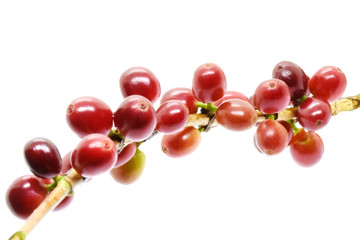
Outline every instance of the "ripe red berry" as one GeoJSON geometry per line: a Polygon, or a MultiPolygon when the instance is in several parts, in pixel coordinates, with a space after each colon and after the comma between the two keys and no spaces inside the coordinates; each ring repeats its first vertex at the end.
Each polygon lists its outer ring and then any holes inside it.
{"type": "Polygon", "coordinates": [[[248,102],[238,99],[231,99],[222,103],[219,107],[216,112],[216,119],[220,125],[230,130],[237,131],[241,131],[246,130],[252,127],[257,121],[257,113],[253,106],[248,102]]]}
{"type": "Polygon", "coordinates": [[[266,114],[271,114],[279,112],[285,109],[289,105],[291,97],[289,88],[284,81],[277,79],[272,79],[263,82],[259,85],[255,91],[253,99],[255,105],[258,110],[266,114]]]}
{"type": "Polygon", "coordinates": [[[125,98],[131,95],[140,95],[146,98],[153,103],[160,97],[161,93],[161,89],[160,84],[158,80],[154,74],[149,70],[143,67],[133,67],[128,69],[121,75],[120,80],[120,87],[123,97],[125,98]]]}
{"type": "Polygon", "coordinates": [[[24,176],[15,180],[10,186],[6,194],[6,201],[9,208],[14,215],[22,219],[28,218],[31,214],[42,202],[46,197],[48,193],[45,183],[41,179],[34,176],[24,176]]]}
{"type": "Polygon", "coordinates": [[[92,97],[81,97],[76,99],[71,102],[67,109],[66,116],[67,123],[70,127],[78,136],[83,137],[89,134],[94,133],[98,133],[106,135],[110,132],[110,130],[113,125],[113,114],[110,108],[107,104],[100,100],[96,98],[92,97]]]}
{"type": "Polygon", "coordinates": [[[251,103],[248,97],[241,93],[236,91],[229,91],[225,92],[224,96],[218,100],[214,102],[215,107],[216,106],[220,106],[223,102],[228,100],[231,99],[240,99],[245,101],[251,104],[251,103]]]}
{"type": "Polygon", "coordinates": [[[194,74],[192,86],[193,96],[202,102],[207,103],[213,102],[221,98],[224,94],[226,90],[226,79],[225,75],[223,71],[220,67],[213,63],[206,63],[197,68],[194,74]]]}
{"type": "Polygon", "coordinates": [[[182,130],[178,132],[172,134],[166,135],[163,136],[161,144],[162,150],[165,154],[171,157],[182,157],[191,153],[195,151],[199,145],[201,140],[201,135],[199,131],[194,127],[187,127],[182,130]]]}
{"type": "Polygon", "coordinates": [[[185,126],[188,120],[189,115],[189,111],[187,107],[183,102],[176,100],[172,100],[164,103],[160,105],[156,112],[157,125],[156,128],[159,131],[166,134],[170,134],[180,130],[185,126]]]}
{"type": "Polygon", "coordinates": [[[314,165],[319,162],[324,152],[324,145],[320,136],[312,131],[307,132],[302,128],[297,134],[295,134],[290,144],[290,151],[291,155],[295,161],[301,166],[305,167],[309,167],[314,165]]]}
{"type": "Polygon", "coordinates": [[[60,154],[55,144],[51,141],[45,138],[36,138],[29,141],[25,144],[24,151],[24,156],[27,163],[32,173],[37,176],[41,178],[52,178],[59,174],[61,170],[62,164],[62,159],[60,154]]]}
{"type": "Polygon", "coordinates": [[[76,147],[73,151],[71,155],[71,164],[78,173],[84,177],[93,177],[100,174],[108,171],[113,168],[116,162],[117,158],[117,148],[113,141],[105,135],[97,134],[90,134],[82,139],[82,140],[76,147]]]}
{"type": "Polygon", "coordinates": [[[309,78],[305,73],[302,68],[299,67],[299,66],[292,62],[288,61],[282,61],[277,64],[273,70],[272,77],[284,81],[288,86],[290,90],[291,94],[291,100],[294,101],[301,98],[306,95],[308,87],[308,84],[309,78]]]}
{"type": "Polygon", "coordinates": [[[331,103],[335,101],[340,98],[343,94],[346,88],[347,82],[345,75],[339,68],[332,66],[326,66],[317,71],[309,81],[309,90],[314,96],[319,97],[331,103]]]}
{"type": "Polygon", "coordinates": [[[256,131],[255,136],[256,145],[260,151],[268,155],[274,155],[279,153],[283,151],[287,147],[289,142],[288,139],[288,132],[284,126],[275,120],[268,119],[260,123],[256,131]]]}
{"type": "Polygon", "coordinates": [[[114,114],[114,122],[115,126],[120,130],[121,135],[132,141],[140,141],[144,140],[150,136],[155,128],[156,124],[156,114],[153,106],[149,100],[142,96],[138,95],[132,95],[124,99],[114,114]]]}
{"type": "Polygon", "coordinates": [[[137,149],[134,156],[126,163],[120,167],[114,168],[110,171],[111,176],[118,182],[124,184],[130,184],[136,181],[141,175],[144,169],[145,165],[146,159],[145,155],[141,150],[137,149]]]}
{"type": "Polygon", "coordinates": [[[196,104],[197,100],[193,95],[192,90],[188,88],[175,88],[168,91],[163,95],[161,99],[160,104],[162,104],[167,101],[172,100],[178,100],[183,102],[184,103],[185,103],[189,110],[189,114],[192,114],[197,113],[198,107],[194,104],[196,104]]]}
{"type": "Polygon", "coordinates": [[[320,129],[327,125],[331,118],[332,114],[331,107],[329,103],[325,100],[323,100],[317,97],[310,97],[300,104],[298,108],[297,118],[299,123],[305,128],[309,130],[315,131],[320,129]]]}

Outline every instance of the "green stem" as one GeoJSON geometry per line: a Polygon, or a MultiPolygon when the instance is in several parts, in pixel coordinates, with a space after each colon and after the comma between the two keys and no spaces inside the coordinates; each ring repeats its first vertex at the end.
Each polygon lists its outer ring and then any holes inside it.
{"type": "Polygon", "coordinates": [[[47,185],[46,187],[49,192],[50,192],[55,189],[58,184],[61,180],[62,179],[65,177],[61,175],[58,175],[53,178],[53,182],[47,185]]]}
{"type": "Polygon", "coordinates": [[[291,126],[293,130],[295,136],[300,130],[296,125],[294,120],[287,120],[287,121],[291,126]]]}
{"type": "Polygon", "coordinates": [[[219,107],[215,106],[211,101],[211,103],[207,103],[197,102],[195,105],[199,108],[201,108],[213,113],[217,113],[216,112],[218,108],[219,107]]]}
{"type": "Polygon", "coordinates": [[[9,240],[25,240],[26,236],[26,234],[20,231],[17,232],[10,237],[9,240]]]}
{"type": "Polygon", "coordinates": [[[267,119],[275,120],[275,115],[273,114],[269,114],[268,116],[267,114],[267,119]]]}

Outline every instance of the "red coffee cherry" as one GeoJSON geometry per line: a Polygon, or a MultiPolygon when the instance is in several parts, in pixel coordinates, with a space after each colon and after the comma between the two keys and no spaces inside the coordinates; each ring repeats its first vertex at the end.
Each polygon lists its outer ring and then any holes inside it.
{"type": "Polygon", "coordinates": [[[277,79],[273,79],[262,82],[255,91],[253,99],[254,104],[257,109],[262,112],[266,114],[271,114],[279,112],[285,109],[289,105],[291,97],[290,90],[284,81],[277,79]]]}
{"type": "Polygon", "coordinates": [[[10,185],[6,194],[6,201],[9,208],[14,215],[22,219],[28,218],[32,213],[42,202],[46,197],[48,193],[45,183],[41,179],[34,176],[27,175],[29,176],[24,176],[17,179],[10,185]]]}
{"type": "Polygon", "coordinates": [[[96,133],[107,135],[110,131],[113,125],[113,114],[110,108],[107,104],[100,100],[96,98],[92,97],[81,97],[76,99],[71,102],[67,109],[66,116],[67,123],[70,127],[79,137],[83,137],[89,134],[96,133]]]}
{"type": "Polygon", "coordinates": [[[213,63],[206,63],[197,68],[194,74],[192,88],[193,93],[194,97],[198,99],[201,102],[208,103],[213,102],[221,98],[224,94],[226,90],[226,79],[225,75],[223,71],[220,67],[213,63]]]}
{"type": "Polygon", "coordinates": [[[93,177],[108,171],[113,168],[116,162],[117,158],[117,148],[113,141],[105,135],[97,134],[90,134],[82,139],[82,140],[73,151],[71,155],[71,164],[78,173],[84,177],[93,177]]]}
{"type": "Polygon", "coordinates": [[[156,129],[161,132],[166,134],[170,134],[178,131],[185,127],[186,124],[188,120],[189,115],[189,111],[187,107],[183,102],[176,100],[172,100],[164,103],[160,105],[156,112],[157,124],[156,129]]]}
{"type": "Polygon", "coordinates": [[[295,161],[297,163],[301,166],[306,167],[310,167],[314,165],[319,162],[324,152],[324,145],[322,140],[320,136],[316,133],[312,131],[307,132],[302,128],[296,135],[294,135],[292,140],[290,144],[290,151],[291,155],[295,161]]]}
{"type": "Polygon", "coordinates": [[[156,114],[153,106],[149,100],[142,96],[138,95],[132,95],[124,99],[114,114],[114,124],[120,131],[121,135],[132,141],[140,141],[144,140],[150,136],[155,128],[156,124],[156,114]]]}
{"type": "Polygon", "coordinates": [[[166,135],[163,136],[161,144],[162,150],[167,156],[174,157],[182,157],[187,155],[195,151],[199,145],[201,140],[201,135],[199,131],[199,130],[194,127],[187,127],[182,130],[178,132],[172,134],[166,135]]]}
{"type": "Polygon", "coordinates": [[[248,102],[238,99],[231,99],[222,103],[219,107],[216,112],[216,118],[219,124],[226,128],[230,130],[237,131],[241,131],[246,130],[252,127],[257,121],[257,113],[253,106],[248,102]]]}
{"type": "Polygon", "coordinates": [[[161,89],[160,84],[158,80],[154,74],[149,70],[143,67],[133,67],[126,70],[121,76],[119,81],[120,85],[121,92],[124,98],[133,95],[140,95],[146,98],[153,103],[160,97],[161,93],[161,89]]]}
{"type": "Polygon", "coordinates": [[[41,178],[52,178],[59,174],[61,170],[62,166],[62,159],[60,154],[55,144],[51,141],[45,138],[36,138],[29,141],[25,144],[24,151],[24,156],[27,163],[32,173],[37,176],[41,178]]]}
{"type": "Polygon", "coordinates": [[[345,75],[339,68],[332,66],[326,66],[317,71],[309,81],[309,90],[314,96],[319,97],[331,103],[339,99],[343,94],[346,88],[347,82],[345,75]]]}
{"type": "Polygon", "coordinates": [[[268,119],[260,123],[256,131],[255,136],[256,144],[260,151],[268,155],[274,155],[279,153],[283,151],[287,147],[289,142],[288,137],[288,132],[286,128],[281,124],[274,120],[268,119]]]}

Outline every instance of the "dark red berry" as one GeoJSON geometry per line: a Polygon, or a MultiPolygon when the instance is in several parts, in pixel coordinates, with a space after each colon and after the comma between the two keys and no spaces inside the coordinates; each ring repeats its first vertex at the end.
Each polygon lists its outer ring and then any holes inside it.
{"type": "Polygon", "coordinates": [[[309,78],[305,73],[302,68],[299,67],[299,66],[292,62],[288,61],[283,61],[279,63],[278,63],[273,70],[272,74],[273,78],[279,79],[285,82],[288,86],[290,90],[291,94],[291,100],[294,101],[301,98],[306,95],[308,87],[308,84],[309,78]]]}
{"type": "Polygon", "coordinates": [[[14,215],[22,219],[28,218],[37,207],[41,204],[48,194],[45,183],[41,179],[34,176],[24,176],[15,180],[10,186],[6,194],[6,201],[9,208],[14,215]]]}
{"type": "Polygon", "coordinates": [[[55,144],[51,141],[45,138],[36,138],[31,140],[26,143],[24,149],[24,153],[25,159],[32,173],[37,176],[41,178],[52,178],[59,174],[61,170],[62,164],[62,159],[60,154],[55,144]]]}

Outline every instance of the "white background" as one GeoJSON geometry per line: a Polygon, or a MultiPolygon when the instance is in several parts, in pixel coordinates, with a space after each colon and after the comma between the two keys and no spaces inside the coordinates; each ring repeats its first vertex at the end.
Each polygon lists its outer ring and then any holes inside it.
{"type": "MultiPolygon", "coordinates": [[[[0,239],[6,239],[24,223],[8,211],[4,198],[7,188],[14,179],[29,172],[23,158],[22,150],[25,143],[33,137],[46,137],[55,142],[63,155],[75,147],[80,139],[66,126],[65,115],[67,105],[75,98],[88,95],[100,98],[116,110],[122,98],[118,85],[119,75],[129,67],[143,66],[151,69],[161,82],[163,92],[175,87],[190,87],[194,70],[202,63],[214,62],[223,68],[228,80],[228,90],[236,90],[250,96],[261,81],[269,79],[276,62],[290,60],[301,66],[309,76],[324,65],[335,65],[344,71],[348,79],[348,87],[344,95],[354,95],[360,93],[360,43],[359,30],[360,16],[355,1],[211,1],[134,1],[0,1],[0,101],[1,107],[0,128],[0,239]]],[[[65,210],[49,214],[30,235],[28,239],[198,239],[360,239],[360,192],[359,125],[360,114],[359,110],[351,113],[342,113],[332,119],[327,127],[319,131],[325,145],[325,153],[320,163],[312,168],[303,168],[294,163],[288,151],[273,157],[263,156],[253,147],[252,138],[255,129],[240,133],[231,132],[219,127],[202,136],[202,142],[197,152],[183,159],[170,159],[160,152],[160,136],[141,146],[147,157],[146,169],[140,180],[132,185],[125,186],[115,183],[107,173],[77,188],[73,204],[65,210]]]]}

